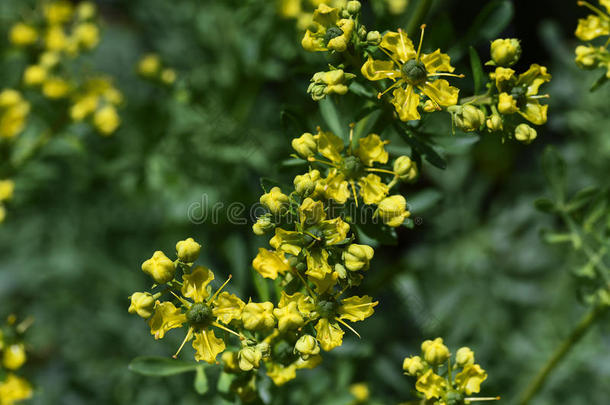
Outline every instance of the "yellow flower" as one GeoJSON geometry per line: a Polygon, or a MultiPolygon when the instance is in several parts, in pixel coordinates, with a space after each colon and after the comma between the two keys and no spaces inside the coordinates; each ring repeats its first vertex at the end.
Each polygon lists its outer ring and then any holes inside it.
{"type": "Polygon", "coordinates": [[[445,362],[451,355],[448,348],[443,343],[443,339],[439,337],[433,340],[427,340],[422,343],[421,347],[423,355],[425,361],[431,364],[440,364],[445,362]]]}
{"type": "Polygon", "coordinates": [[[291,269],[291,267],[283,252],[271,251],[263,248],[259,248],[259,251],[252,263],[254,269],[262,276],[266,278],[275,279],[277,278],[278,274],[283,274],[291,269]]]}
{"type": "Polygon", "coordinates": [[[311,133],[305,133],[299,137],[292,140],[291,144],[293,148],[297,153],[301,157],[305,159],[315,154],[317,146],[317,141],[311,133]]]}
{"type": "Polygon", "coordinates": [[[26,85],[31,86],[36,86],[41,84],[45,81],[47,72],[43,66],[39,65],[31,65],[25,69],[23,77],[23,81],[26,85]]]}
{"type": "Polygon", "coordinates": [[[175,81],[177,76],[175,70],[174,70],[170,68],[166,68],[162,70],[160,77],[161,81],[166,84],[169,85],[173,84],[175,81]]]}
{"type": "Polygon", "coordinates": [[[195,338],[192,345],[195,350],[195,360],[200,361],[202,360],[213,365],[216,361],[217,355],[223,352],[226,347],[224,341],[220,338],[216,337],[214,331],[210,329],[202,329],[200,332],[195,334],[195,338]]]}
{"type": "Polygon", "coordinates": [[[375,60],[369,57],[360,70],[367,79],[374,81],[385,79],[391,79],[394,83],[378,96],[394,88],[392,102],[402,121],[417,120],[421,118],[420,114],[417,109],[420,101],[420,94],[415,92],[416,88],[431,100],[436,108],[446,107],[457,104],[459,90],[451,86],[445,79],[438,79],[439,76],[460,76],[449,73],[454,71],[448,55],[441,53],[439,49],[430,54],[421,54],[424,26],[422,26],[422,34],[417,52],[415,50],[412,42],[402,31],[385,33],[379,48],[386,53],[391,60],[387,61],[375,60]]]}
{"type": "Polygon", "coordinates": [[[343,95],[347,93],[348,89],[348,81],[356,77],[352,73],[345,73],[342,69],[337,69],[326,72],[318,72],[314,74],[308,87],[307,92],[311,94],[313,100],[318,101],[324,98],[326,95],[333,94],[343,95]]]}
{"type": "Polygon", "coordinates": [[[35,28],[30,25],[21,22],[14,25],[11,29],[9,35],[11,43],[18,46],[26,46],[34,44],[38,38],[38,34],[35,28]]]}
{"type": "Polygon", "coordinates": [[[407,210],[406,201],[402,195],[393,195],[384,199],[379,203],[374,215],[379,218],[387,225],[393,227],[400,226],[404,221],[404,220],[410,216],[410,212],[407,210]]]}
{"type": "Polygon", "coordinates": [[[302,294],[296,293],[292,295],[288,295],[285,291],[282,291],[281,298],[277,308],[276,307],[273,311],[274,316],[278,319],[278,330],[283,333],[290,329],[294,329],[303,325],[306,322],[298,308],[299,301],[302,297],[302,294]]]}
{"type": "Polygon", "coordinates": [[[390,142],[388,141],[382,141],[380,137],[376,134],[371,134],[363,138],[359,139],[359,145],[354,154],[359,157],[363,164],[370,167],[376,162],[383,164],[387,163],[389,155],[384,146],[390,142]]]}
{"type": "Polygon", "coordinates": [[[271,329],[276,325],[276,320],[273,314],[274,305],[270,302],[257,303],[250,301],[244,307],[241,318],[246,329],[250,330],[271,329]]]}
{"type": "Polygon", "coordinates": [[[417,379],[416,386],[416,390],[424,394],[426,399],[439,398],[443,392],[444,388],[446,387],[446,383],[445,379],[434,373],[432,368],[425,373],[417,379]]]}
{"type": "Polygon", "coordinates": [[[262,357],[261,351],[254,347],[244,347],[239,351],[238,356],[238,362],[239,368],[243,371],[249,371],[255,368],[258,368],[262,357]]]}
{"type": "Polygon", "coordinates": [[[267,207],[271,213],[275,215],[279,215],[283,214],[286,210],[289,203],[289,197],[281,192],[281,189],[278,187],[274,187],[267,193],[263,194],[260,198],[260,203],[267,207]]]}
{"type": "Polygon", "coordinates": [[[296,372],[297,366],[293,363],[286,366],[281,364],[273,362],[267,362],[266,365],[267,371],[267,375],[271,378],[275,385],[280,386],[293,379],[296,378],[296,372]]]}
{"type": "Polygon", "coordinates": [[[182,313],[180,309],[170,302],[163,302],[157,301],[154,308],[154,315],[149,319],[148,324],[151,330],[151,334],[157,339],[162,339],[169,330],[181,327],[187,320],[186,315],[182,313]]]}
{"type": "Polygon", "coordinates": [[[137,70],[139,74],[145,77],[152,78],[157,75],[161,68],[161,61],[159,55],[155,54],[148,54],[143,56],[138,63],[137,70]]]}
{"type": "Polygon", "coordinates": [[[23,99],[21,95],[18,91],[11,89],[6,89],[0,92],[0,138],[13,138],[19,134],[24,128],[26,123],[26,119],[30,109],[29,103],[23,99]]]}
{"type": "Polygon", "coordinates": [[[540,99],[548,97],[548,95],[538,95],[539,87],[546,82],[551,81],[551,75],[547,73],[547,68],[533,63],[527,71],[519,75],[515,87],[512,88],[510,96],[514,99],[519,110],[519,114],[524,118],[534,124],[541,125],[547,121],[547,115],[548,105],[541,105],[539,102],[540,99]]]}
{"type": "Polygon", "coordinates": [[[471,364],[466,366],[465,366],[463,370],[455,376],[455,381],[461,391],[467,395],[470,395],[474,393],[479,393],[481,383],[487,378],[487,374],[479,365],[475,364],[471,364]]]}
{"type": "Polygon", "coordinates": [[[152,277],[156,284],[163,284],[169,282],[174,278],[175,270],[175,266],[172,260],[171,260],[161,251],[156,251],[151,258],[145,261],[141,266],[143,271],[147,274],[152,277]]]}
{"type": "Polygon", "coordinates": [[[307,30],[302,40],[302,45],[304,49],[311,52],[332,50],[339,52],[345,51],[351,40],[352,34],[354,27],[354,21],[351,19],[339,19],[339,9],[327,6],[326,4],[320,4],[314,12],[313,18],[314,28],[307,30]]]}
{"type": "Polygon", "coordinates": [[[84,1],[80,3],[79,3],[77,7],[77,14],[79,19],[82,20],[88,20],[92,18],[96,15],[97,9],[96,5],[90,1],[84,1]]]}
{"type": "Polygon", "coordinates": [[[3,349],[3,358],[2,364],[6,369],[13,370],[17,370],[25,363],[26,359],[26,355],[25,348],[23,344],[19,343],[20,344],[13,344],[8,346],[3,349]]]}
{"type": "Polygon", "coordinates": [[[343,253],[343,257],[344,263],[346,268],[351,271],[368,270],[370,261],[373,258],[374,252],[373,248],[367,245],[351,244],[343,253]]]}
{"type": "Polygon", "coordinates": [[[518,39],[496,39],[491,44],[491,56],[496,65],[505,67],[514,65],[519,60],[522,50],[518,39]]]}
{"type": "Polygon", "coordinates": [[[498,114],[494,113],[487,118],[486,122],[486,126],[489,130],[494,132],[503,130],[503,122],[502,117],[498,114]]]}
{"type": "Polygon", "coordinates": [[[67,96],[71,89],[71,88],[68,82],[61,78],[55,77],[50,77],[45,80],[42,86],[42,92],[45,97],[52,99],[59,99],[67,96]]]}
{"type": "Polygon", "coordinates": [[[525,144],[529,144],[537,137],[537,133],[535,129],[526,124],[522,123],[517,126],[515,130],[515,138],[519,141],[525,144]]]}
{"type": "Polygon", "coordinates": [[[59,52],[66,49],[68,45],[68,39],[65,34],[63,28],[60,26],[50,26],[47,30],[45,37],[45,43],[47,51],[55,52],[59,52]]]}
{"type": "Polygon", "coordinates": [[[70,108],[70,115],[73,121],[81,121],[94,112],[97,108],[99,101],[99,96],[89,94],[82,97],[77,98],[75,102],[70,108]]]}
{"type": "Polygon", "coordinates": [[[230,323],[232,320],[241,318],[243,310],[246,304],[241,299],[235,295],[227,292],[222,292],[217,296],[213,310],[213,314],[221,321],[226,324],[230,323]]]}
{"type": "Polygon", "coordinates": [[[578,4],[586,7],[592,10],[596,15],[590,15],[585,19],[579,19],[577,28],[575,34],[578,38],[585,41],[589,41],[601,36],[606,36],[610,35],[610,2],[607,0],[599,0],[600,5],[604,6],[607,12],[605,12],[585,1],[579,1],[578,4]]]}
{"type": "Polygon", "coordinates": [[[403,369],[406,374],[413,376],[419,375],[423,371],[425,367],[423,362],[420,356],[413,356],[411,357],[406,357],[403,361],[403,369]]]}
{"type": "Polygon", "coordinates": [[[307,174],[299,175],[295,176],[293,183],[297,193],[303,196],[307,196],[311,194],[315,191],[316,187],[316,183],[320,180],[320,172],[317,170],[310,170],[307,174]]]}
{"type": "Polygon", "coordinates": [[[5,379],[0,382],[0,405],[12,405],[16,402],[31,398],[32,394],[32,389],[30,385],[26,380],[11,373],[8,373],[5,379]]]}
{"type": "Polygon", "coordinates": [[[455,360],[456,358],[456,364],[460,367],[465,367],[474,364],[474,353],[470,348],[466,347],[461,347],[461,348],[457,350],[455,360]]]}
{"type": "Polygon", "coordinates": [[[470,132],[479,130],[485,122],[485,113],[478,108],[472,105],[468,104],[461,106],[451,107],[451,109],[455,108],[456,112],[453,114],[454,122],[457,127],[465,132],[470,132]]]}
{"type": "Polygon", "coordinates": [[[273,224],[271,220],[270,215],[264,215],[258,218],[257,217],[257,221],[252,227],[253,232],[257,235],[263,235],[274,228],[276,224],[273,224]]]}
{"type": "Polygon", "coordinates": [[[93,23],[80,23],[74,30],[74,35],[77,41],[80,45],[86,49],[91,49],[95,47],[99,42],[99,28],[93,23]]]}
{"type": "Polygon", "coordinates": [[[517,102],[512,95],[510,95],[507,93],[500,93],[499,97],[498,106],[498,111],[503,114],[512,114],[519,111],[519,109],[517,106],[517,102]]]}
{"type": "Polygon", "coordinates": [[[371,296],[365,296],[361,297],[353,296],[342,300],[338,310],[339,319],[345,319],[352,322],[361,321],[371,316],[374,312],[373,308],[379,303],[377,301],[373,302],[371,296]]]}
{"type": "Polygon", "coordinates": [[[185,263],[192,263],[198,259],[201,249],[201,245],[192,238],[187,238],[186,240],[180,241],[176,244],[176,248],[177,254],[179,260],[185,263]]]}
{"type": "Polygon", "coordinates": [[[130,306],[128,310],[129,314],[136,314],[142,318],[147,319],[151,317],[155,306],[155,299],[151,293],[145,292],[134,292],[130,298],[131,300],[130,306]]]}
{"type": "Polygon", "coordinates": [[[322,349],[326,351],[329,351],[339,346],[341,346],[344,332],[340,327],[338,323],[334,322],[331,323],[328,318],[321,318],[316,325],[315,329],[317,333],[316,337],[319,342],[322,349]]]}
{"type": "Polygon", "coordinates": [[[49,69],[56,65],[59,62],[60,58],[57,52],[46,51],[46,52],[41,53],[39,59],[39,64],[45,68],[49,69]]]}
{"type": "Polygon", "coordinates": [[[5,180],[0,180],[0,202],[5,201],[12,199],[14,193],[14,189],[15,185],[13,180],[7,179],[5,180]]]}
{"type": "Polygon", "coordinates": [[[359,403],[367,403],[365,402],[369,400],[370,394],[368,386],[366,383],[355,383],[357,384],[352,384],[349,388],[350,392],[354,397],[358,404],[359,403]]]}
{"type": "Polygon", "coordinates": [[[57,1],[53,1],[45,5],[43,9],[45,17],[49,24],[60,24],[64,23],[68,21],[72,18],[74,10],[70,2],[63,0],[59,0],[57,1]]]}
{"type": "Polygon", "coordinates": [[[107,105],[96,111],[93,120],[94,125],[102,135],[109,135],[116,131],[119,126],[121,122],[120,118],[117,112],[115,107],[111,105],[107,105]]]}

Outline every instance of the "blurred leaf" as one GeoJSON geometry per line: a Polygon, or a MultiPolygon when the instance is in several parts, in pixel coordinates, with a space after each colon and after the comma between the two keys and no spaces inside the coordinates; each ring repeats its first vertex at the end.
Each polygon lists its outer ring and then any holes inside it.
{"type": "Polygon", "coordinates": [[[543,170],[555,198],[558,203],[562,205],[565,200],[565,163],[561,158],[555,148],[548,146],[543,153],[542,162],[543,170]]]}
{"type": "Polygon", "coordinates": [[[340,119],[339,114],[334,103],[330,97],[326,97],[319,101],[319,106],[322,117],[326,123],[331,132],[340,137],[345,138],[344,133],[346,129],[343,126],[340,119]]]}
{"type": "Polygon", "coordinates": [[[282,184],[279,182],[273,179],[265,177],[261,177],[260,180],[259,179],[261,187],[265,193],[268,193],[270,189],[276,186],[281,188],[282,184]]]}
{"type": "Polygon", "coordinates": [[[194,388],[197,393],[201,395],[206,394],[209,388],[207,379],[203,365],[196,368],[196,375],[194,381],[194,388]]]}
{"type": "Polygon", "coordinates": [[[399,135],[418,153],[426,159],[430,163],[436,167],[444,170],[447,166],[446,162],[432,147],[427,144],[425,140],[421,139],[419,135],[405,125],[404,124],[395,122],[394,126],[399,135]]]}
{"type": "Polygon", "coordinates": [[[589,92],[593,92],[597,90],[608,81],[610,80],[607,75],[606,73],[603,73],[594,83],[591,87],[589,92]]]}
{"type": "Polygon", "coordinates": [[[380,223],[371,223],[371,221],[366,221],[363,223],[357,225],[357,229],[368,237],[373,239],[384,245],[397,245],[397,236],[396,231],[394,228],[384,225],[380,223]]]}
{"type": "Polygon", "coordinates": [[[535,199],[534,205],[537,209],[543,212],[552,213],[555,209],[555,204],[550,200],[546,198],[540,198],[536,200],[535,199]]]}
{"type": "Polygon", "coordinates": [[[589,187],[581,190],[577,192],[575,196],[567,203],[565,210],[569,213],[577,210],[592,201],[594,197],[598,194],[600,190],[599,187],[592,186],[594,187],[589,187]]]}
{"type": "Polygon", "coordinates": [[[194,371],[199,367],[196,363],[159,357],[139,357],[132,360],[128,367],[130,371],[147,376],[154,376],[158,377],[167,376],[194,371]]]}
{"type": "Polygon", "coordinates": [[[412,194],[408,199],[408,204],[409,210],[413,213],[420,213],[429,209],[436,205],[442,198],[442,193],[437,190],[433,189],[428,189],[412,194]]]}
{"type": "Polygon", "coordinates": [[[482,43],[482,40],[490,40],[494,38],[504,30],[510,22],[514,13],[514,7],[510,1],[504,0],[495,0],[489,2],[476,17],[467,34],[468,42],[475,42],[471,40],[477,37],[482,43]]]}
{"type": "Polygon", "coordinates": [[[373,99],[375,98],[375,93],[368,89],[360,83],[355,81],[351,81],[353,82],[349,85],[349,90],[355,94],[362,97],[373,99]]]}
{"type": "Polygon", "coordinates": [[[358,121],[355,127],[354,132],[354,142],[362,137],[366,136],[371,133],[372,129],[378,120],[381,114],[381,110],[374,108],[371,112],[358,121]]]}
{"type": "Polygon", "coordinates": [[[481,91],[485,78],[480,58],[477,52],[474,47],[470,46],[469,49],[471,69],[472,70],[474,85],[474,91],[476,95],[481,91]]]}

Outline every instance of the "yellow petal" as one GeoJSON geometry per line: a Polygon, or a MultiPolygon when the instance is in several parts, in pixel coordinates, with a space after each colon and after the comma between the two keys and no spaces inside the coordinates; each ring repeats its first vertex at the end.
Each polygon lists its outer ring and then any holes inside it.
{"type": "Polygon", "coordinates": [[[438,375],[434,373],[432,369],[429,369],[426,373],[419,377],[416,383],[416,390],[423,393],[425,395],[426,399],[439,398],[444,390],[446,383],[444,379],[438,375]]]}
{"type": "Polygon", "coordinates": [[[325,27],[330,27],[336,25],[339,18],[339,9],[331,7],[325,4],[320,4],[314,12],[313,16],[313,20],[318,23],[325,27]]]}
{"type": "Polygon", "coordinates": [[[240,298],[233,294],[226,292],[222,292],[214,301],[213,314],[223,323],[227,324],[233,320],[241,318],[241,316],[245,303],[240,298]]]}
{"type": "Polygon", "coordinates": [[[345,240],[350,229],[350,226],[339,217],[329,220],[323,221],[319,224],[319,228],[324,238],[325,243],[327,246],[336,244],[345,240]]]}
{"type": "Polygon", "coordinates": [[[390,31],[383,36],[380,46],[388,51],[396,58],[403,63],[411,59],[415,59],[416,53],[412,42],[404,32],[392,32],[390,31]]]}
{"type": "Polygon", "coordinates": [[[275,228],[275,235],[270,241],[270,245],[277,250],[281,250],[282,251],[296,256],[300,253],[301,249],[298,243],[302,242],[302,237],[300,233],[295,231],[287,231],[281,228],[275,228]]]}
{"type": "Polygon", "coordinates": [[[541,125],[547,122],[547,115],[548,105],[542,105],[536,100],[528,100],[526,104],[523,109],[519,111],[519,114],[532,123],[536,125],[541,125]]]}
{"type": "Polygon", "coordinates": [[[332,268],[328,263],[328,259],[329,253],[324,249],[314,249],[305,251],[306,254],[307,268],[306,274],[313,277],[317,279],[322,279],[328,274],[332,272],[332,268]]]}
{"type": "Polygon", "coordinates": [[[322,317],[318,322],[315,327],[317,334],[316,338],[320,343],[321,348],[326,351],[329,351],[341,345],[344,332],[337,323],[330,323],[328,319],[322,317]]]}
{"type": "Polygon", "coordinates": [[[390,142],[388,141],[382,141],[378,134],[370,134],[363,138],[359,139],[359,145],[356,154],[365,165],[371,167],[375,161],[384,164],[388,162],[388,153],[385,149],[384,145],[390,142]]]}
{"type": "Polygon", "coordinates": [[[395,68],[394,62],[390,61],[385,61],[375,60],[370,57],[366,61],[361,68],[361,72],[363,76],[369,80],[373,81],[380,80],[388,78],[394,80],[400,79],[401,75],[400,70],[395,68]]]}
{"type": "Polygon", "coordinates": [[[195,350],[195,360],[200,361],[202,360],[213,365],[216,361],[216,356],[225,350],[225,342],[221,339],[216,337],[212,329],[203,329],[195,334],[195,338],[192,345],[195,350]]]}
{"type": "Polygon", "coordinates": [[[342,149],[343,151],[344,145],[343,140],[331,132],[326,132],[320,131],[315,137],[317,141],[318,152],[323,156],[327,158],[333,162],[338,162],[342,160],[341,153],[342,149]]]}
{"type": "Polygon", "coordinates": [[[374,174],[369,174],[369,175],[360,179],[358,183],[360,187],[360,194],[362,197],[365,204],[375,204],[379,202],[388,194],[389,190],[388,186],[382,182],[380,177],[374,174]]]}
{"type": "Polygon", "coordinates": [[[285,366],[281,364],[268,362],[266,363],[267,375],[271,378],[275,385],[280,386],[293,379],[296,377],[296,365],[292,364],[285,366]]]}
{"type": "Polygon", "coordinates": [[[479,393],[481,384],[487,377],[487,373],[477,364],[465,366],[461,372],[456,375],[455,380],[460,390],[467,395],[470,395],[474,393],[479,393]]]}
{"type": "Polygon", "coordinates": [[[589,41],[594,39],[600,36],[605,36],[610,35],[610,21],[603,19],[599,16],[595,15],[590,15],[585,19],[579,19],[577,28],[575,34],[578,38],[584,41],[589,41]]]}
{"type": "Polygon", "coordinates": [[[369,296],[357,297],[359,296],[353,296],[343,300],[338,312],[340,315],[340,319],[346,319],[353,322],[361,321],[372,315],[374,312],[373,308],[379,303],[377,302],[372,302],[372,298],[369,296]]]}
{"type": "Polygon", "coordinates": [[[426,54],[421,57],[421,62],[423,62],[425,66],[428,73],[441,72],[452,72],[456,69],[450,65],[450,58],[448,54],[441,53],[440,49],[438,49],[430,54],[426,54]]]}
{"type": "Polygon", "coordinates": [[[154,335],[155,339],[162,339],[168,331],[172,329],[181,327],[184,322],[186,322],[186,315],[182,313],[180,309],[176,308],[172,302],[165,302],[161,303],[158,301],[155,307],[154,313],[148,322],[151,330],[151,334],[154,335]]]}
{"type": "Polygon", "coordinates": [[[532,95],[536,95],[540,86],[546,82],[549,82],[551,79],[551,75],[547,73],[547,68],[543,66],[536,64],[532,64],[529,69],[525,72],[519,75],[518,82],[516,82],[520,85],[527,85],[528,87],[526,95],[530,96],[532,95]]]}
{"type": "Polygon", "coordinates": [[[333,200],[340,204],[344,204],[351,195],[348,182],[345,180],[345,176],[340,172],[336,169],[331,169],[326,179],[325,178],[323,184],[324,193],[325,197],[333,200]]]}
{"type": "Polygon", "coordinates": [[[321,294],[325,293],[337,283],[338,275],[337,271],[332,271],[332,272],[324,274],[323,277],[317,277],[320,275],[316,275],[308,274],[308,280],[314,284],[316,293],[321,294]]]}
{"type": "Polygon", "coordinates": [[[420,99],[419,94],[415,93],[413,86],[409,85],[406,89],[398,88],[393,91],[393,98],[391,102],[394,105],[399,117],[402,121],[419,120],[421,117],[417,109],[420,99]]]}
{"type": "Polygon", "coordinates": [[[259,251],[252,263],[254,269],[262,276],[266,278],[275,279],[277,278],[278,274],[283,274],[291,269],[287,259],[286,260],[284,252],[271,251],[263,248],[259,248],[259,251]]]}
{"type": "Polygon", "coordinates": [[[181,289],[182,295],[195,301],[196,302],[202,302],[209,296],[209,292],[207,288],[208,284],[214,279],[214,273],[209,269],[202,266],[196,266],[190,274],[183,276],[183,285],[181,289]]]}
{"type": "Polygon", "coordinates": [[[451,106],[456,104],[458,100],[458,95],[459,91],[456,87],[450,86],[449,82],[443,79],[439,79],[432,82],[426,82],[422,90],[426,96],[427,96],[439,105],[445,107],[451,106]]]}
{"type": "Polygon", "coordinates": [[[1,383],[0,381],[0,404],[5,405],[12,405],[16,402],[31,398],[32,394],[32,388],[28,381],[9,372],[1,383]]]}

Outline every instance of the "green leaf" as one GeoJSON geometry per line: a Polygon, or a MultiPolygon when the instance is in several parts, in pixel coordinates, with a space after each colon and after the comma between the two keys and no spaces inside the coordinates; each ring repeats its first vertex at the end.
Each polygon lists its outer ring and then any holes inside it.
{"type": "Polygon", "coordinates": [[[254,270],[252,273],[253,283],[256,290],[258,294],[259,299],[263,301],[268,301],[270,298],[270,289],[266,279],[265,279],[256,272],[254,270]]]}
{"type": "Polygon", "coordinates": [[[336,107],[334,103],[330,97],[326,97],[320,101],[319,100],[319,105],[321,114],[329,129],[336,135],[345,139],[345,132],[346,128],[342,125],[340,117],[336,107]]]}
{"type": "Polygon", "coordinates": [[[557,202],[561,205],[565,200],[565,163],[561,158],[555,148],[548,146],[543,153],[542,162],[543,170],[549,184],[557,202]]]}
{"type": "Polygon", "coordinates": [[[360,83],[355,81],[353,81],[349,86],[349,90],[355,94],[362,97],[373,99],[375,99],[376,95],[376,93],[368,89],[360,83]]]}
{"type": "Polygon", "coordinates": [[[283,109],[280,114],[280,118],[282,126],[283,132],[291,136],[295,136],[300,135],[305,127],[304,123],[298,118],[296,114],[286,109],[283,109]]]}
{"type": "Polygon", "coordinates": [[[206,394],[209,388],[207,379],[203,365],[196,368],[196,375],[194,381],[194,388],[197,393],[201,395],[206,394]]]}
{"type": "Polygon", "coordinates": [[[380,223],[371,223],[371,221],[367,221],[366,223],[358,224],[357,227],[358,231],[364,233],[367,237],[376,241],[384,245],[397,245],[397,236],[396,231],[394,228],[384,225],[380,223]]]}
{"type": "MultiPolygon", "coordinates": [[[[514,7],[510,1],[504,0],[496,0],[488,3],[477,16],[474,22],[471,26],[466,36],[468,39],[477,38],[486,40],[490,40],[494,38],[504,30],[510,22],[514,13],[514,7]]],[[[469,40],[468,42],[473,42],[469,40]]]]}
{"type": "Polygon", "coordinates": [[[577,210],[581,208],[593,200],[598,194],[600,190],[599,187],[594,186],[592,187],[588,187],[577,192],[575,196],[569,201],[565,208],[566,212],[570,213],[577,210]]]}
{"type": "Polygon", "coordinates": [[[264,177],[261,177],[260,180],[259,179],[261,187],[265,193],[268,193],[270,189],[276,186],[280,187],[281,183],[273,179],[264,177]]]}
{"type": "Polygon", "coordinates": [[[554,212],[555,210],[555,203],[550,200],[546,198],[539,198],[534,202],[534,206],[539,210],[543,212],[550,213],[554,212]]]}
{"type": "Polygon", "coordinates": [[[610,80],[605,72],[604,74],[603,72],[602,76],[597,79],[594,83],[590,89],[590,92],[593,92],[600,88],[603,85],[608,81],[610,80]]]}
{"type": "Polygon", "coordinates": [[[482,89],[483,84],[485,80],[485,77],[483,69],[480,58],[477,52],[471,45],[469,49],[471,69],[472,70],[474,85],[474,91],[477,95],[482,89]]]}
{"type": "Polygon", "coordinates": [[[138,357],[132,360],[128,367],[129,370],[142,375],[159,377],[179,374],[194,371],[199,367],[197,363],[171,359],[163,357],[157,357],[152,356],[148,357],[138,357]]]}
{"type": "Polygon", "coordinates": [[[354,142],[362,137],[364,137],[371,133],[372,129],[378,120],[381,114],[381,110],[375,108],[374,110],[357,122],[357,123],[354,129],[354,142]]]}
{"type": "Polygon", "coordinates": [[[396,130],[399,134],[414,150],[416,152],[421,155],[431,164],[436,167],[444,170],[447,166],[446,161],[429,145],[414,131],[403,124],[394,122],[396,130]]]}

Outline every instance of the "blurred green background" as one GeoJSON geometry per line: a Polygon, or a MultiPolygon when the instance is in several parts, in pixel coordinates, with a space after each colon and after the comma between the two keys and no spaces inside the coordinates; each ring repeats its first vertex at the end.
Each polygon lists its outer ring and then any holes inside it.
{"type": "MultiPolygon", "coordinates": [[[[114,77],[127,101],[121,112],[123,125],[111,139],[76,132],[57,137],[14,178],[18,188],[5,223],[0,226],[0,316],[12,313],[36,318],[27,338],[31,356],[25,372],[37,387],[32,404],[179,404],[218,403],[220,399],[196,395],[192,387],[192,375],[148,379],[127,370],[128,361],[139,355],[171,355],[183,337],[177,332],[156,343],[142,320],[127,313],[128,296],[148,283],[139,266],[157,248],[172,253],[176,241],[191,236],[203,242],[202,259],[220,278],[233,273],[232,290],[244,297],[255,296],[250,263],[258,247],[266,245],[266,238],[253,236],[249,224],[230,224],[224,209],[217,223],[190,221],[188,213],[203,204],[240,202],[248,206],[259,200],[261,176],[288,183],[297,170],[280,166],[290,153],[290,139],[301,134],[281,120],[282,110],[301,118],[299,132],[312,131],[320,122],[318,108],[305,92],[310,76],[327,64],[323,56],[304,53],[294,21],[280,18],[273,0],[172,1],[164,0],[98,1],[102,18],[102,41],[87,62],[114,77]],[[178,83],[169,90],[136,78],[135,63],[146,52],[158,52],[165,63],[178,71],[178,83]]],[[[575,293],[570,250],[544,244],[539,230],[556,226],[553,217],[534,210],[533,201],[548,194],[540,165],[541,152],[551,143],[567,161],[569,189],[573,192],[588,185],[608,186],[610,147],[610,85],[592,94],[587,91],[597,75],[576,69],[572,59],[576,18],[587,14],[570,1],[514,2],[513,22],[498,36],[522,38],[524,54],[519,71],[534,63],[546,64],[551,72],[549,122],[532,145],[524,146],[487,136],[463,140],[443,132],[440,150],[449,164],[444,172],[426,164],[418,182],[403,188],[419,225],[413,230],[401,229],[397,246],[379,246],[362,291],[380,299],[375,316],[357,326],[362,339],[351,336],[315,370],[301,372],[295,380],[278,389],[268,386],[275,404],[350,404],[349,384],[366,381],[371,391],[371,403],[393,404],[412,398],[412,383],[401,371],[402,358],[417,353],[423,339],[442,336],[451,349],[469,345],[490,376],[483,386],[483,395],[501,395],[509,404],[586,310],[575,293]]],[[[534,404],[605,404],[610,395],[610,337],[607,319],[591,331],[554,374],[534,404]]],[[[466,35],[486,1],[437,0],[427,19],[430,44],[450,50],[459,71],[470,73],[465,54],[470,43],[486,58],[489,38],[466,35]]],[[[21,65],[4,38],[0,43],[1,88],[17,85],[21,65]]],[[[404,26],[408,15],[388,16],[378,1],[366,6],[367,26],[381,30],[404,26]]],[[[1,38],[33,1],[1,0],[1,38]]]]}

